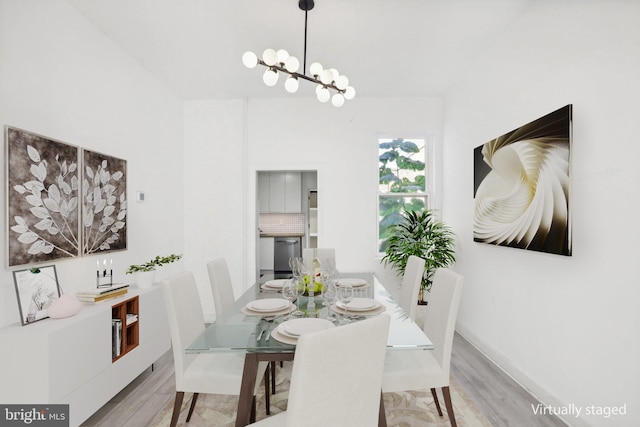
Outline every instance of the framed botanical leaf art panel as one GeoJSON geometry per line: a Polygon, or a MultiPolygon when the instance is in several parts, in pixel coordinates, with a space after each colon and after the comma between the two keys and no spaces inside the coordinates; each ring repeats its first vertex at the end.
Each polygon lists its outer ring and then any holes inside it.
{"type": "Polygon", "coordinates": [[[53,139],[15,128],[6,127],[7,189],[7,214],[8,229],[6,233],[8,245],[8,267],[79,256],[80,240],[78,196],[79,187],[78,166],[79,148],[53,139]]]}
{"type": "Polygon", "coordinates": [[[475,241],[485,243],[570,256],[572,252],[570,204],[572,127],[572,105],[570,104],[488,142],[474,149],[474,218],[473,233],[475,241]]]}
{"type": "Polygon", "coordinates": [[[126,161],[121,159],[90,151],[47,137],[16,128],[7,126],[5,130],[6,149],[7,215],[7,227],[6,231],[8,267],[46,262],[90,254],[127,249],[126,215],[127,211],[126,182],[126,161]]]}
{"type": "Polygon", "coordinates": [[[127,234],[126,219],[127,209],[126,186],[126,161],[110,156],[87,150],[83,150],[82,209],[81,213],[83,234],[82,253],[87,254],[110,251],[127,249],[127,234]]]}

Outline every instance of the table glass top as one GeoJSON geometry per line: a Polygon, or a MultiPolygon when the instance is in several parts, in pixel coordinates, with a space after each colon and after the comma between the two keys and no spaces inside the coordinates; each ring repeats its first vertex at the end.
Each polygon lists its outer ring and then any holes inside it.
{"type": "MultiPolygon", "coordinates": [[[[245,314],[243,309],[249,303],[257,299],[282,298],[282,293],[276,290],[265,289],[262,285],[275,277],[266,275],[250,288],[210,325],[205,330],[185,351],[191,354],[209,352],[224,352],[228,351],[276,353],[294,352],[296,346],[283,343],[270,336],[270,332],[285,320],[286,314],[275,317],[245,314]]],[[[368,286],[354,289],[354,298],[373,298],[385,307],[384,313],[388,314],[391,319],[387,347],[394,350],[407,349],[433,349],[433,345],[421,329],[398,304],[372,273],[342,273],[340,277],[366,280],[368,286]]],[[[312,317],[325,318],[330,315],[329,308],[324,306],[321,295],[317,295],[314,300],[316,305],[312,317]]],[[[299,309],[307,314],[307,297],[299,297],[297,302],[299,309]]],[[[338,318],[342,315],[334,313],[338,318]]]]}

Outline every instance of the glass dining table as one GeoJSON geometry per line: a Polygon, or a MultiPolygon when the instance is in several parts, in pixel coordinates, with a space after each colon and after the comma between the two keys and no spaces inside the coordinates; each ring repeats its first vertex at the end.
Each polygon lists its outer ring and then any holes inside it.
{"type": "MultiPolygon", "coordinates": [[[[289,361],[294,359],[295,345],[284,342],[272,336],[272,332],[287,318],[287,314],[273,316],[267,313],[263,315],[246,309],[248,305],[259,299],[282,298],[282,293],[277,289],[266,286],[270,280],[274,280],[274,275],[264,275],[210,325],[184,351],[189,354],[212,352],[241,352],[245,354],[245,360],[235,426],[247,426],[250,421],[253,394],[259,361],[289,361]]],[[[413,321],[372,273],[342,273],[339,278],[365,281],[366,285],[354,287],[354,298],[373,298],[377,303],[378,307],[373,315],[366,312],[349,312],[352,322],[385,312],[391,318],[387,344],[387,351],[416,350],[433,350],[432,343],[417,324],[413,321]]],[[[299,296],[296,302],[298,308],[306,316],[333,320],[339,327],[340,321],[345,315],[344,311],[333,305],[332,308],[325,306],[321,295],[316,295],[314,299],[315,307],[307,305],[309,297],[299,296]]],[[[381,394],[379,426],[387,426],[381,394]]]]}

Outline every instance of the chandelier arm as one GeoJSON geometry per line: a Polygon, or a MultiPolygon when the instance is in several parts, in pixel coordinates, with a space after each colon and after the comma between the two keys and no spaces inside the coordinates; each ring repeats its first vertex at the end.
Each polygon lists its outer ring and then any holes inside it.
{"type": "Polygon", "coordinates": [[[322,81],[314,77],[309,76],[295,72],[290,72],[282,66],[276,64],[272,65],[268,65],[262,60],[258,58],[257,63],[268,68],[276,70],[294,77],[303,79],[323,86],[329,89],[332,89],[339,93],[343,93],[346,91],[336,87],[334,83],[328,84],[323,83],[322,81]]]}

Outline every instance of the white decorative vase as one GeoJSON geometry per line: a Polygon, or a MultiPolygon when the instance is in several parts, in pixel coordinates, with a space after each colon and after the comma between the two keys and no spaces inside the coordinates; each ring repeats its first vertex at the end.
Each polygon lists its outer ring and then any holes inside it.
{"type": "Polygon", "coordinates": [[[135,272],[134,278],[136,285],[139,289],[148,289],[152,287],[154,282],[155,276],[155,269],[150,271],[143,271],[135,272]]]}

